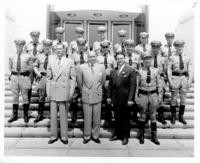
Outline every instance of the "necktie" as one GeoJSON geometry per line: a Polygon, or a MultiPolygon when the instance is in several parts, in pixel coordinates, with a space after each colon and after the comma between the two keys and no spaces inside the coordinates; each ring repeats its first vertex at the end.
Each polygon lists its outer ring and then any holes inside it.
{"type": "Polygon", "coordinates": [[[107,58],[108,57],[104,56],[104,65],[107,70],[108,65],[107,67],[107,58]]]}
{"type": "Polygon", "coordinates": [[[151,74],[150,67],[148,67],[147,70],[147,75],[146,82],[149,83],[151,82],[151,74]]]}
{"type": "Polygon", "coordinates": [[[91,64],[91,70],[93,74],[94,72],[94,66],[95,65],[91,64]]]}
{"type": "Polygon", "coordinates": [[[59,58],[58,66],[59,65],[60,67],[61,62],[61,58],[59,58]]]}
{"type": "Polygon", "coordinates": [[[82,55],[84,55],[82,51],[80,53],[80,64],[84,64],[84,56],[82,55]]]}
{"type": "Polygon", "coordinates": [[[169,58],[172,54],[171,53],[171,45],[169,45],[168,56],[169,58]]]}
{"type": "Polygon", "coordinates": [[[122,49],[122,54],[125,54],[125,49],[124,40],[121,45],[122,49]]]}
{"type": "Polygon", "coordinates": [[[155,55],[154,60],[154,67],[157,68],[158,68],[157,61],[157,55],[155,55]]]}
{"type": "Polygon", "coordinates": [[[182,55],[179,55],[179,66],[180,70],[183,70],[184,69],[183,58],[182,60],[182,55]]]}
{"type": "Polygon", "coordinates": [[[48,55],[47,53],[44,63],[44,69],[46,70],[47,69],[48,61],[48,55]]]}
{"type": "Polygon", "coordinates": [[[22,55],[18,54],[17,63],[17,71],[19,72],[21,69],[21,60],[20,56],[22,55]]]}
{"type": "Polygon", "coordinates": [[[132,66],[132,59],[133,58],[129,57],[129,66],[132,66]]]}
{"type": "Polygon", "coordinates": [[[37,53],[37,44],[35,42],[33,45],[33,55],[35,56],[37,53]]]}
{"type": "Polygon", "coordinates": [[[143,52],[146,52],[147,51],[146,48],[145,44],[143,44],[143,52]]]}

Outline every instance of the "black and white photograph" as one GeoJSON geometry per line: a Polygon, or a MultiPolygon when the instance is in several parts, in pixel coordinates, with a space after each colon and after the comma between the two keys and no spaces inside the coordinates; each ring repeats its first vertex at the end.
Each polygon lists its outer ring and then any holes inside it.
{"type": "Polygon", "coordinates": [[[40,158],[48,158],[49,162],[56,162],[52,158],[57,157],[69,161],[68,158],[87,158],[94,157],[107,158],[111,157],[114,159],[119,157],[128,158],[132,162],[136,158],[177,158],[189,159],[195,159],[195,150],[200,148],[199,136],[198,109],[195,98],[198,86],[195,86],[198,80],[195,74],[195,65],[198,45],[196,41],[196,35],[197,13],[199,2],[195,1],[166,1],[153,3],[127,0],[121,1],[91,0],[83,1],[79,0],[41,1],[10,0],[4,3],[3,15],[4,27],[4,50],[2,54],[4,61],[2,75],[2,107],[1,112],[3,139],[3,163],[15,163],[24,161],[29,162],[43,162],[40,158]]]}

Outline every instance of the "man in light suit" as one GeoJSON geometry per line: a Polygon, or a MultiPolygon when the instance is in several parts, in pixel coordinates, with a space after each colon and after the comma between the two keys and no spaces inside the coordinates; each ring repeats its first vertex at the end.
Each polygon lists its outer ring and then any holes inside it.
{"type": "Polygon", "coordinates": [[[130,136],[130,112],[128,106],[133,105],[136,87],[136,71],[125,63],[125,55],[121,53],[118,53],[116,57],[117,57],[117,67],[112,70],[110,74],[110,80],[108,88],[108,98],[107,100],[108,104],[112,102],[113,104],[115,121],[116,125],[115,126],[115,131],[113,135],[110,140],[110,141],[114,141],[118,139],[122,139],[122,145],[126,145],[130,136]]]}
{"type": "Polygon", "coordinates": [[[92,138],[94,142],[99,143],[100,143],[99,137],[100,133],[100,126],[101,114],[102,94],[102,88],[104,85],[106,77],[105,66],[96,62],[96,56],[95,52],[91,51],[88,55],[88,63],[83,64],[79,67],[78,71],[77,80],[78,85],[82,93],[82,100],[84,115],[84,138],[83,143],[85,144],[89,142],[91,138],[92,138]],[[93,126],[92,124],[93,121],[93,126]]]}
{"type": "Polygon", "coordinates": [[[68,105],[72,98],[74,92],[75,86],[76,74],[73,60],[69,59],[65,57],[65,47],[61,44],[60,44],[55,47],[55,52],[57,56],[55,57],[53,61],[48,64],[47,73],[48,84],[47,85],[47,95],[50,101],[50,116],[51,120],[50,125],[50,133],[51,131],[50,139],[48,143],[51,144],[57,141],[58,137],[57,116],[57,107],[59,107],[60,117],[60,127],[61,135],[60,139],[64,144],[68,144],[68,132],[67,134],[68,128],[67,118],[68,112],[68,105]]]}

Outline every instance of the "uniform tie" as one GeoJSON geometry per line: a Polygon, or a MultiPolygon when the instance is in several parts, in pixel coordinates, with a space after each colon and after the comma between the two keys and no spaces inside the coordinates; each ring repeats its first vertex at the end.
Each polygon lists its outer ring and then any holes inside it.
{"type": "Polygon", "coordinates": [[[147,70],[147,75],[146,82],[149,83],[151,82],[151,74],[150,67],[148,67],[147,70]]]}
{"type": "Polygon", "coordinates": [[[169,57],[172,55],[171,50],[171,45],[169,45],[168,56],[169,57]]]}
{"type": "Polygon", "coordinates": [[[104,61],[104,65],[107,70],[107,66],[108,62],[107,64],[107,58],[105,54],[104,61]]]}
{"type": "Polygon", "coordinates": [[[33,55],[35,56],[37,53],[37,44],[35,42],[33,45],[33,55]]]}
{"type": "Polygon", "coordinates": [[[21,60],[20,56],[21,56],[19,52],[17,60],[17,71],[20,72],[21,68],[21,60]]]}
{"type": "Polygon", "coordinates": [[[129,57],[129,66],[132,66],[132,59],[133,58],[129,57]]]}
{"type": "Polygon", "coordinates": [[[158,68],[157,61],[157,55],[155,55],[154,58],[154,68],[158,68]]]}
{"type": "Polygon", "coordinates": [[[184,69],[183,58],[182,60],[182,55],[179,55],[179,66],[180,70],[183,70],[184,69]]]}
{"type": "Polygon", "coordinates": [[[84,55],[82,51],[80,53],[80,64],[84,64],[84,56],[82,55],[84,55]]]}
{"type": "Polygon", "coordinates": [[[147,51],[146,46],[147,45],[143,44],[143,52],[146,52],[147,51]]]}
{"type": "Polygon", "coordinates": [[[47,54],[44,62],[44,69],[46,70],[47,69],[48,61],[48,56],[47,54]]]}
{"type": "Polygon", "coordinates": [[[124,40],[121,45],[122,49],[122,54],[125,54],[125,49],[124,40]]]}

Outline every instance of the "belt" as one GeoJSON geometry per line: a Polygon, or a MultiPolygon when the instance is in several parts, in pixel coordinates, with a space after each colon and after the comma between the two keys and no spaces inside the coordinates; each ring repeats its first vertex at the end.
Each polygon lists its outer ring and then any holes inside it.
{"type": "Polygon", "coordinates": [[[188,72],[184,71],[186,72],[181,72],[175,71],[171,73],[173,74],[171,75],[176,76],[184,76],[188,77],[189,76],[188,72]]]}
{"type": "Polygon", "coordinates": [[[28,75],[30,74],[29,71],[25,71],[27,72],[13,72],[10,74],[15,75],[30,76],[28,75]]]}
{"type": "Polygon", "coordinates": [[[46,76],[48,74],[45,72],[41,72],[39,73],[43,76],[46,76]]]}
{"type": "Polygon", "coordinates": [[[139,89],[138,95],[139,94],[147,95],[157,93],[157,90],[147,91],[139,89]]]}

